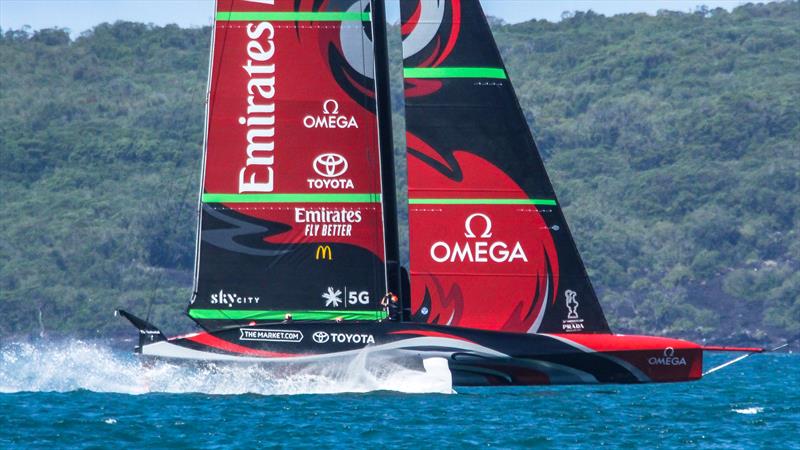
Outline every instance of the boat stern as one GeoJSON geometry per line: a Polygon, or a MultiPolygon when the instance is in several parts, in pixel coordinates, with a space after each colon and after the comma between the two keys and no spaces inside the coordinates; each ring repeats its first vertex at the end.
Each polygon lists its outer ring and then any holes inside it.
{"type": "Polygon", "coordinates": [[[153,344],[158,342],[167,341],[167,339],[163,332],[149,322],[123,310],[116,310],[114,315],[119,315],[127,319],[130,323],[136,327],[139,333],[139,339],[138,344],[135,348],[134,351],[141,354],[145,345],[153,344]]]}

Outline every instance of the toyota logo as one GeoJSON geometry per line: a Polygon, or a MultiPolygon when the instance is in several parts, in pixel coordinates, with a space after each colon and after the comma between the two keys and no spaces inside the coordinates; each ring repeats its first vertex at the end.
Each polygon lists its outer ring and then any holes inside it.
{"type": "Polygon", "coordinates": [[[341,155],[333,153],[320,154],[314,161],[313,166],[316,173],[327,178],[335,178],[344,174],[348,168],[348,161],[341,155]]]}
{"type": "Polygon", "coordinates": [[[323,331],[318,331],[314,333],[313,332],[312,338],[316,343],[323,344],[329,341],[330,337],[328,333],[323,331]]]}

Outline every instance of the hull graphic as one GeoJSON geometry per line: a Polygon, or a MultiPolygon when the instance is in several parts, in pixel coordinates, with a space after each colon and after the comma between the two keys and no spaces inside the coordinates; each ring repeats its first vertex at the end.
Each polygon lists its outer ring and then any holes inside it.
{"type": "Polygon", "coordinates": [[[386,322],[341,323],[323,322],[263,323],[226,328],[218,331],[197,333],[168,339],[153,329],[140,329],[141,340],[137,351],[145,356],[190,361],[233,363],[255,363],[304,366],[354,356],[366,350],[371,358],[387,358],[421,370],[423,360],[438,357],[446,359],[455,385],[467,386],[676,382],[700,379],[702,372],[702,347],[689,341],[647,336],[630,336],[603,334],[522,334],[413,323],[386,322]]]}

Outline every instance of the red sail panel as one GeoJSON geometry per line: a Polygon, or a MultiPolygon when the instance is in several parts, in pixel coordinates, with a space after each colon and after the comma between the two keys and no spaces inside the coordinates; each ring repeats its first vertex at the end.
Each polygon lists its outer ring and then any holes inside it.
{"type": "Polygon", "coordinates": [[[573,240],[478,0],[408,0],[401,2],[404,63],[408,157],[411,310],[414,320],[448,325],[518,332],[609,332],[608,327],[573,240]]]}
{"type": "Polygon", "coordinates": [[[385,289],[380,176],[369,1],[269,0],[218,0],[212,57],[195,300],[189,308],[189,315],[205,325],[276,318],[282,314],[314,311],[319,318],[381,318],[379,300],[385,289]]]}
{"type": "Polygon", "coordinates": [[[486,161],[466,152],[455,152],[454,156],[462,173],[461,181],[451,180],[416,157],[409,158],[409,210],[412,297],[416,304],[413,310],[419,312],[427,307],[430,320],[436,323],[486,329],[527,332],[543,311],[547,295],[557,289],[558,260],[554,243],[539,208],[549,208],[543,200],[541,205],[529,204],[529,200],[507,175],[486,161]]]}

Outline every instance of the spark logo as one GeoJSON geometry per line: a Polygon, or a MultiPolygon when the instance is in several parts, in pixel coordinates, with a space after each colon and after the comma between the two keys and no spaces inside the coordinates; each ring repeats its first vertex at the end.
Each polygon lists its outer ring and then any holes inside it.
{"type": "Polygon", "coordinates": [[[322,294],[322,298],[326,300],[325,307],[338,307],[342,302],[342,297],[341,299],[342,291],[331,287],[327,287],[327,292],[322,294]]]}
{"type": "Polygon", "coordinates": [[[331,286],[329,286],[326,291],[321,296],[325,301],[325,308],[331,307],[336,308],[342,305],[346,308],[349,305],[368,305],[370,302],[370,295],[368,291],[348,290],[346,286],[342,289],[331,286]]]}

